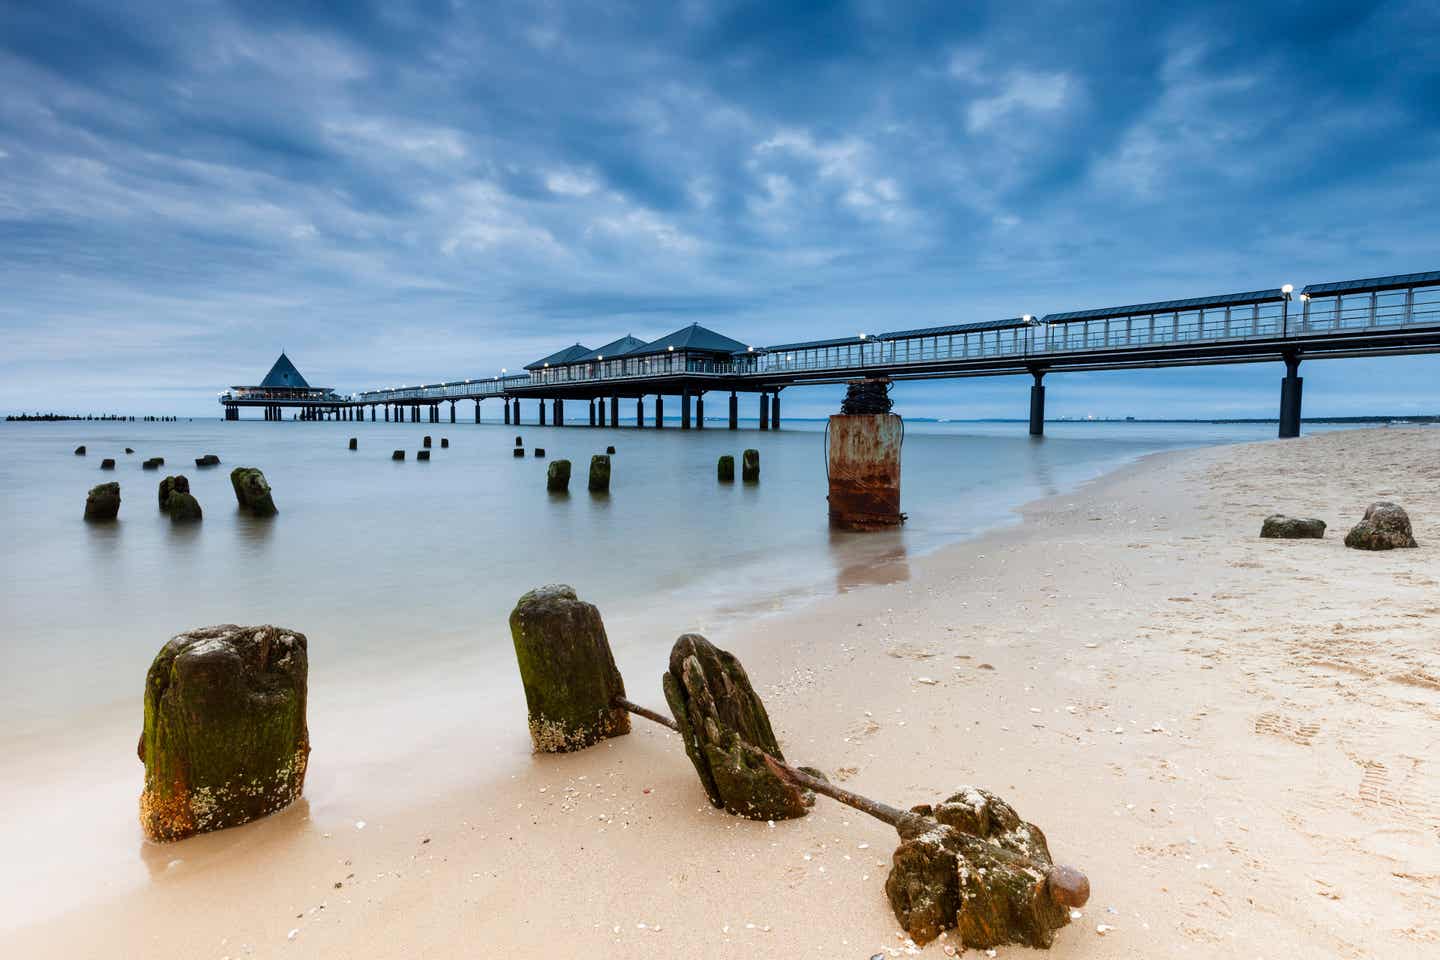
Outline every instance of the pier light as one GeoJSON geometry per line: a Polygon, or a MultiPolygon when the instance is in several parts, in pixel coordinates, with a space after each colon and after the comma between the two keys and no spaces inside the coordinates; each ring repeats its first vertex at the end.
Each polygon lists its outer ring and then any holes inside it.
{"type": "Polygon", "coordinates": [[[747,346],[747,353],[753,353],[754,349],[753,345],[751,346],[747,346]]]}
{"type": "Polygon", "coordinates": [[[867,333],[861,332],[858,336],[861,341],[867,340],[867,333]]]}
{"type": "Polygon", "coordinates": [[[1281,292],[1288,296],[1293,292],[1293,284],[1287,283],[1281,286],[1281,292]]]}
{"type": "Polygon", "coordinates": [[[1300,299],[1304,302],[1308,302],[1311,299],[1309,294],[1303,293],[1300,295],[1300,299]]]}
{"type": "Polygon", "coordinates": [[[670,353],[674,351],[674,346],[670,344],[667,348],[667,349],[670,353]]]}
{"type": "Polygon", "coordinates": [[[1028,325],[1034,322],[1034,317],[1029,314],[1024,314],[1021,318],[1022,322],[1028,325]]]}

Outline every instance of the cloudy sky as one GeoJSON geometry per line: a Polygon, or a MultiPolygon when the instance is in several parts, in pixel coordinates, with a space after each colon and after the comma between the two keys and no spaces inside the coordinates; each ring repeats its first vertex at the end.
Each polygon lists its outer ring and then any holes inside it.
{"type": "MultiPolygon", "coordinates": [[[[259,379],[282,346],[312,381],[347,389],[495,374],[577,340],[595,346],[628,332],[649,339],[696,320],[746,342],[766,343],[1440,268],[1440,6],[1433,1],[1184,3],[756,2],[390,2],[341,6],[319,0],[86,3],[0,1],[0,408],[215,414],[217,389],[259,379]]],[[[1049,380],[1051,415],[1274,416],[1281,369],[1269,366],[1058,376],[1049,380]]],[[[1440,410],[1436,357],[1307,364],[1306,415],[1440,410]]],[[[959,416],[1025,416],[1023,381],[991,379],[901,388],[902,413],[959,416]]],[[[786,414],[829,412],[829,391],[790,391],[786,414]]]]}

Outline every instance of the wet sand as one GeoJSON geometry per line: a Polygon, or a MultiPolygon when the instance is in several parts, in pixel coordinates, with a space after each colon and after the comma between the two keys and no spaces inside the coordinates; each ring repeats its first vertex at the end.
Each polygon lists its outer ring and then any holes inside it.
{"type": "MultiPolygon", "coordinates": [[[[791,614],[709,630],[712,641],[739,654],[767,703],[788,759],[821,767],[853,789],[901,805],[938,800],[968,783],[993,789],[1046,831],[1055,859],[1085,868],[1095,892],[1081,919],[1059,933],[1053,955],[1087,957],[1249,956],[1422,957],[1440,949],[1440,429],[1382,429],[1156,455],[1070,494],[1027,506],[1023,523],[916,561],[897,559],[876,570],[876,582],[791,614]],[[1420,549],[1367,554],[1342,547],[1344,532],[1372,499],[1392,499],[1409,508],[1420,549]],[[1325,518],[1331,527],[1323,541],[1260,541],[1260,520],[1275,511],[1325,518]]],[[[102,869],[43,919],[0,932],[0,954],[30,957],[438,957],[511,956],[863,957],[908,953],[882,892],[894,836],[886,827],[821,798],[810,817],[768,827],[711,810],[674,734],[638,720],[635,734],[571,756],[526,757],[524,716],[509,699],[460,707],[451,741],[380,751],[371,782],[355,782],[259,823],[163,847],[141,843],[131,808],[35,841],[54,858],[83,857],[87,838],[105,844],[122,821],[148,879],[110,892],[102,869]]],[[[631,698],[659,707],[663,650],[620,657],[631,698]]],[[[61,771],[39,765],[30,798],[66,788],[61,771]]],[[[465,660],[458,655],[439,695],[462,704],[465,660]]],[[[10,857],[12,875],[47,869],[43,858],[10,857]]],[[[405,716],[370,718],[403,744],[405,716]]],[[[316,735],[311,777],[325,777],[325,740],[316,735]]],[[[127,795],[122,777],[96,803],[127,795]]]]}

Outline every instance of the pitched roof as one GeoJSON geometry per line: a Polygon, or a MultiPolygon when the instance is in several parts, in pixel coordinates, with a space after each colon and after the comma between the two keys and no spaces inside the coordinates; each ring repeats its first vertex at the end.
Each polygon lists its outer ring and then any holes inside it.
{"type": "Polygon", "coordinates": [[[1157,302],[1117,307],[1049,314],[1041,319],[1046,324],[1080,321],[1095,319],[1119,318],[1157,314],[1195,311],[1213,307],[1244,306],[1281,301],[1285,296],[1279,288],[1190,299],[1157,302]]]}
{"type": "Polygon", "coordinates": [[[1312,284],[1306,286],[1300,293],[1307,296],[1332,296],[1349,293],[1377,292],[1440,284],[1440,271],[1347,281],[1312,284]]]}
{"type": "Polygon", "coordinates": [[[539,369],[546,366],[550,366],[573,362],[591,352],[589,348],[577,343],[525,366],[524,369],[529,370],[539,369]]]}
{"type": "Polygon", "coordinates": [[[877,336],[881,340],[899,340],[919,337],[938,336],[1028,327],[1030,323],[1023,317],[1017,317],[999,320],[970,322],[882,333],[877,336]]]}
{"type": "Polygon", "coordinates": [[[308,389],[311,387],[283,351],[259,386],[266,388],[291,388],[308,389]]]}
{"type": "Polygon", "coordinates": [[[747,345],[697,324],[692,324],[632,351],[631,355],[638,356],[654,355],[667,352],[671,350],[699,352],[729,355],[746,351],[747,345]]]}
{"type": "Polygon", "coordinates": [[[628,334],[627,335],[593,350],[583,356],[576,358],[573,362],[585,362],[608,358],[615,358],[632,352],[646,345],[645,341],[628,334]]]}

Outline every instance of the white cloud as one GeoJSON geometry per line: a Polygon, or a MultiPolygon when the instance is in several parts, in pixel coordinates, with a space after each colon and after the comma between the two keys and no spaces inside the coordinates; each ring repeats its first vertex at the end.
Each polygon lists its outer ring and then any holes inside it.
{"type": "Polygon", "coordinates": [[[582,197],[592,194],[599,186],[595,178],[587,173],[567,170],[559,170],[548,173],[545,180],[546,189],[557,195],[582,197]]]}
{"type": "Polygon", "coordinates": [[[1053,113],[1064,107],[1070,99],[1074,82],[1067,73],[1043,73],[1028,71],[1013,71],[1008,75],[1003,88],[995,95],[975,100],[968,107],[966,113],[967,128],[972,134],[990,131],[1002,120],[1017,112],[1053,113]]]}
{"type": "MultiPolygon", "coordinates": [[[[855,137],[826,142],[817,141],[808,131],[785,130],[753,147],[752,169],[761,168],[770,157],[782,157],[799,160],[813,165],[820,180],[837,187],[840,202],[857,214],[869,219],[891,222],[906,218],[909,212],[904,205],[901,190],[895,179],[874,172],[875,163],[869,143],[855,137]]],[[[773,210],[789,202],[793,192],[791,179],[774,172],[760,171],[759,179],[768,196],[752,203],[752,209],[773,210]]]]}

